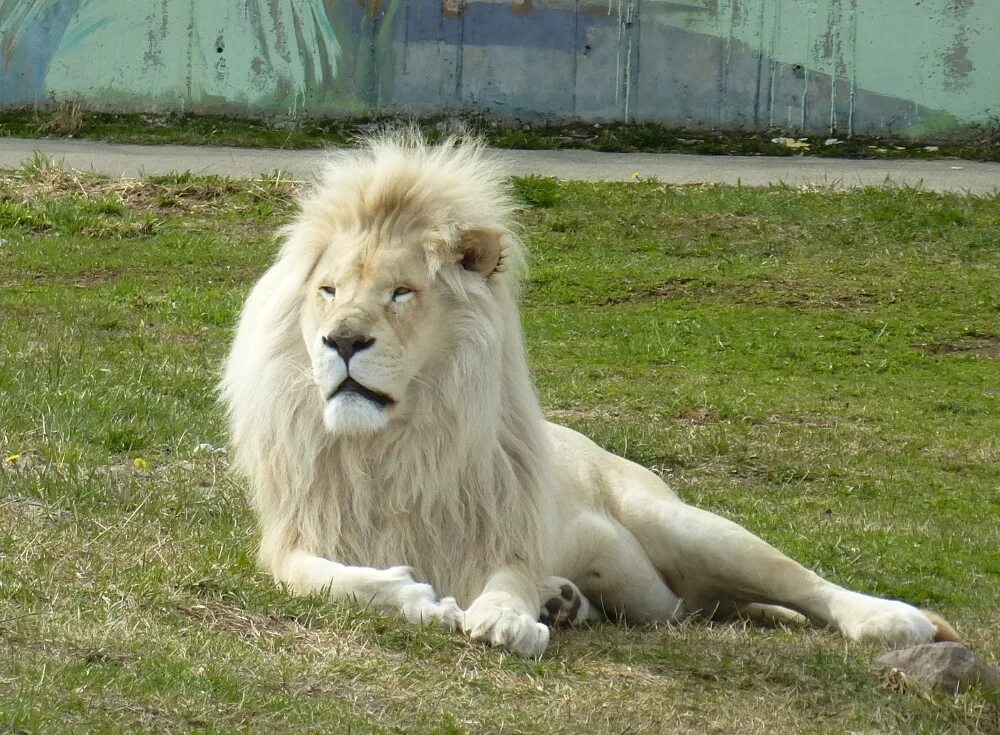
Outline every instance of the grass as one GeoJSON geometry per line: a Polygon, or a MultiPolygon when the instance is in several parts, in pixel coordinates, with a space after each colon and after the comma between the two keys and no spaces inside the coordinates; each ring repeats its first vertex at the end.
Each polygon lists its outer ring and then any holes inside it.
{"type": "MultiPolygon", "coordinates": [[[[431,117],[414,120],[428,139],[436,140],[459,126],[476,132],[496,147],[528,149],[581,149],[605,151],[639,151],[723,155],[811,156],[860,159],[925,159],[952,158],[1000,161],[1000,133],[995,125],[977,126],[932,137],[817,135],[806,136],[779,131],[691,130],[652,123],[528,123],[500,120],[489,116],[469,114],[456,117],[431,117]]],[[[78,101],[67,101],[48,109],[0,110],[0,136],[36,137],[43,136],[74,137],[120,143],[210,145],[293,149],[348,145],[359,134],[379,125],[379,119],[345,119],[257,120],[207,115],[92,112],[84,109],[78,101]]]]}
{"type": "MultiPolygon", "coordinates": [[[[365,611],[286,596],[253,566],[255,532],[241,480],[230,474],[213,386],[242,300],[275,251],[271,232],[289,217],[294,184],[277,176],[254,182],[175,176],[141,182],[108,180],[61,171],[39,160],[0,180],[0,732],[415,732],[436,733],[805,732],[990,733],[1000,728],[998,693],[979,689],[954,697],[903,690],[872,672],[875,647],[854,645],[830,633],[688,623],[669,630],[602,625],[555,635],[541,661],[518,660],[437,630],[406,626],[365,611]]],[[[1000,290],[1000,209],[997,198],[969,198],[904,189],[814,190],[565,183],[533,177],[516,181],[534,268],[525,295],[524,321],[540,394],[549,414],[659,472],[689,501],[732,517],[837,582],[935,608],[955,623],[973,649],[995,665],[1000,651],[1000,290]]]]}

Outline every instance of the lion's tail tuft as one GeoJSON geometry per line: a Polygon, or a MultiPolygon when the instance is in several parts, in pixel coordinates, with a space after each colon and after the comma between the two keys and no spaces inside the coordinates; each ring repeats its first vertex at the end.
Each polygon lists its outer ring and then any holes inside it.
{"type": "Polygon", "coordinates": [[[935,642],[960,642],[960,638],[957,632],[944,618],[937,614],[923,609],[922,611],[936,627],[936,633],[934,639],[935,642]]]}

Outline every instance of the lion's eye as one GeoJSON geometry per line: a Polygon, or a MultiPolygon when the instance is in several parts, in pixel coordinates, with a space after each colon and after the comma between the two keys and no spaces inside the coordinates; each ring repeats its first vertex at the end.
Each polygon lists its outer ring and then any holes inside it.
{"type": "Polygon", "coordinates": [[[391,297],[393,302],[398,303],[404,302],[412,298],[413,292],[412,290],[406,287],[399,287],[394,290],[391,297]]]}
{"type": "Polygon", "coordinates": [[[335,297],[336,293],[336,288],[331,286],[321,286],[319,290],[322,294],[324,299],[328,301],[332,301],[335,297]]]}

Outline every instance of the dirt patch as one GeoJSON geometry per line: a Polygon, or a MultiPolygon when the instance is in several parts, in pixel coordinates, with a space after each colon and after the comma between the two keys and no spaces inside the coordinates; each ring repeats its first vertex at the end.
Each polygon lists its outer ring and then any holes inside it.
{"type": "Polygon", "coordinates": [[[119,270],[108,268],[97,268],[78,275],[74,277],[73,282],[77,288],[95,288],[118,280],[121,275],[119,270]]]}
{"type": "MultiPolygon", "coordinates": [[[[0,501],[0,517],[7,515],[11,516],[11,527],[21,522],[29,520],[40,522],[59,522],[67,520],[72,516],[69,512],[55,507],[36,499],[20,496],[13,496],[0,501]]],[[[0,458],[1,463],[4,458],[0,458]]]]}
{"type": "Polygon", "coordinates": [[[828,292],[812,288],[810,284],[787,280],[778,280],[747,283],[719,284],[692,278],[677,278],[631,294],[609,297],[603,301],[602,305],[637,304],[693,297],[727,303],[760,306],[801,307],[840,311],[867,312],[878,303],[878,294],[862,289],[828,292]]]}
{"type": "Polygon", "coordinates": [[[687,423],[694,425],[701,426],[718,422],[718,415],[714,410],[706,408],[700,408],[698,409],[687,409],[678,414],[678,418],[687,423]]]}
{"type": "Polygon", "coordinates": [[[721,291],[729,301],[739,304],[815,308],[837,311],[867,312],[878,301],[877,294],[863,290],[827,292],[812,289],[808,284],[783,279],[779,280],[744,284],[736,284],[721,291]]]}
{"type": "Polygon", "coordinates": [[[235,608],[201,603],[177,602],[173,606],[178,613],[185,617],[194,619],[207,628],[222,631],[249,640],[293,636],[306,633],[307,629],[293,622],[259,614],[252,614],[247,611],[235,608]]]}
{"type": "Polygon", "coordinates": [[[819,414],[773,414],[766,417],[762,423],[771,424],[789,424],[803,426],[809,428],[831,428],[837,425],[836,419],[830,416],[819,414]]]}
{"type": "Polygon", "coordinates": [[[683,298],[705,290],[711,291],[713,286],[692,278],[678,278],[664,283],[635,293],[619,296],[611,296],[603,301],[601,305],[633,304],[646,303],[664,300],[673,300],[683,298]]]}
{"type": "Polygon", "coordinates": [[[1000,335],[978,335],[963,338],[920,345],[919,348],[930,354],[950,354],[959,355],[970,354],[993,360],[1000,360],[1000,335]]]}
{"type": "Polygon", "coordinates": [[[570,408],[559,409],[555,408],[545,408],[544,412],[547,419],[559,423],[570,421],[613,421],[621,417],[618,412],[598,409],[570,408]]]}
{"type": "Polygon", "coordinates": [[[706,234],[744,232],[749,229],[756,230],[761,229],[762,219],[760,215],[750,213],[734,212],[719,212],[685,217],[682,220],[694,229],[699,229],[706,234]]]}

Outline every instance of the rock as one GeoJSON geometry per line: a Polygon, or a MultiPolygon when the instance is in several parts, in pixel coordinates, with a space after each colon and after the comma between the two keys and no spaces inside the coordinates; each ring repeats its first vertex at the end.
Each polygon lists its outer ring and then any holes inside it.
{"type": "Polygon", "coordinates": [[[941,642],[920,645],[886,652],[877,657],[876,665],[887,672],[890,682],[897,684],[912,682],[926,688],[937,688],[954,694],[980,683],[1000,687],[1000,671],[982,660],[964,645],[956,642],[941,642]]]}

